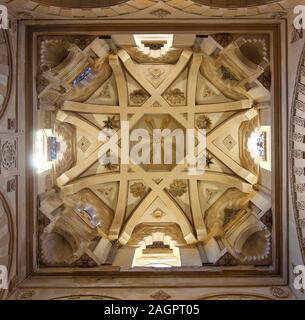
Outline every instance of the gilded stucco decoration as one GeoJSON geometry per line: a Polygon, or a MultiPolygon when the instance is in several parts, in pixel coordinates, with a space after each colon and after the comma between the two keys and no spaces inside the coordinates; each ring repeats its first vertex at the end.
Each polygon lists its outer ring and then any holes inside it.
{"type": "MultiPolygon", "coordinates": [[[[264,71],[264,66],[250,62],[249,50],[244,47],[250,43],[266,49],[258,50],[263,60],[267,58],[267,44],[257,36],[252,42],[242,35],[236,35],[223,47],[216,41],[217,37],[197,38],[202,49],[172,48],[165,55],[159,47],[140,55],[140,49],[135,47],[110,49],[110,42],[102,38],[95,38],[82,49],[72,41],[59,38],[40,42],[42,75],[48,80],[48,84],[39,94],[41,106],[53,114],[56,141],[58,146],[57,157],[53,160],[54,176],[54,188],[45,195],[41,204],[41,211],[50,221],[43,226],[40,236],[41,260],[42,265],[60,266],[73,265],[99,266],[110,263],[121,266],[125,250],[132,247],[139,260],[146,261],[145,254],[157,252],[168,262],[169,256],[179,265],[178,247],[191,246],[198,252],[197,246],[201,243],[207,257],[197,255],[194,263],[201,266],[207,263],[215,263],[225,255],[233,256],[237,264],[254,265],[258,261],[265,266],[271,265],[271,233],[262,220],[271,205],[270,196],[261,192],[257,185],[260,172],[254,169],[248,155],[240,150],[246,148],[250,133],[259,126],[257,119],[260,111],[253,102],[254,96],[246,84],[255,82],[262,99],[269,100],[270,96],[258,78],[264,71]],[[158,164],[120,164],[108,149],[102,152],[103,144],[99,137],[101,131],[109,138],[116,132],[121,134],[121,119],[129,119],[129,131],[134,128],[147,130],[150,141],[145,145],[152,151],[155,143],[160,144],[162,160],[166,153],[167,136],[158,140],[154,135],[154,129],[185,130],[192,126],[206,130],[207,155],[201,155],[206,172],[198,176],[188,175],[189,165],[169,164],[163,160],[158,164]],[[235,77],[234,83],[230,83],[222,77],[222,66],[235,77]],[[98,97],[112,93],[108,105],[98,97]],[[257,197],[265,197],[266,205],[262,208],[257,197]],[[100,159],[109,159],[101,164],[100,159]]],[[[178,143],[173,141],[173,159],[177,158],[178,143]]],[[[120,137],[117,146],[124,148],[120,137]]],[[[150,163],[154,156],[150,153],[150,163]]],[[[130,149],[135,144],[130,142],[130,149]]]]}

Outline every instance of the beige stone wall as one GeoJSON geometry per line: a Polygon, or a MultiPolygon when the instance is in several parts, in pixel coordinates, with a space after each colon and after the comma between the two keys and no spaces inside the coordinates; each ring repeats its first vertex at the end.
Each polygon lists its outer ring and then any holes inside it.
{"type": "MultiPolygon", "coordinates": [[[[19,118],[25,117],[23,113],[18,113],[16,93],[17,57],[17,30],[16,21],[12,20],[12,26],[10,30],[0,30],[0,54],[1,58],[0,67],[0,265],[5,265],[8,269],[9,277],[8,281],[12,286],[17,280],[16,276],[18,267],[17,252],[17,237],[16,222],[18,219],[18,193],[21,188],[20,184],[24,177],[24,172],[22,168],[22,163],[25,160],[17,153],[24,144],[24,132],[19,125],[19,118]]],[[[0,291],[0,298],[7,296],[7,291],[0,291]]]]}
{"type": "Polygon", "coordinates": [[[257,300],[293,300],[296,299],[288,287],[261,287],[260,288],[252,287],[245,288],[233,287],[229,289],[217,288],[192,288],[188,287],[178,288],[167,287],[141,288],[102,288],[96,289],[84,288],[64,289],[66,288],[48,289],[28,287],[16,291],[9,299],[20,300],[53,300],[72,299],[81,300],[85,299],[94,300],[98,299],[107,300],[111,299],[126,300],[213,300],[257,300]]]}
{"type": "MultiPolygon", "coordinates": [[[[291,185],[289,208],[289,257],[290,279],[290,286],[299,299],[305,300],[305,295],[299,291],[295,290],[293,285],[293,281],[295,277],[293,273],[293,267],[296,265],[303,265],[305,262],[301,252],[302,242],[304,239],[304,235],[301,228],[302,212],[296,209],[295,202],[302,199],[302,193],[295,190],[294,182],[301,182],[302,177],[295,175],[293,168],[301,165],[302,160],[297,160],[293,167],[293,156],[290,151],[289,165],[292,166],[292,175],[296,178],[290,181],[291,185]],[[292,198],[291,196],[297,191],[297,196],[292,198]]],[[[298,83],[297,75],[301,61],[300,59],[305,59],[303,51],[304,50],[305,38],[299,40],[295,42],[292,42],[293,38],[293,30],[292,25],[294,16],[290,14],[288,22],[288,65],[288,93],[289,109],[291,113],[289,119],[291,127],[291,133],[299,130],[297,127],[293,126],[293,118],[295,110],[293,107],[294,105],[294,97],[297,83],[298,83]]],[[[292,141],[293,137],[290,137],[291,141],[291,148],[298,148],[298,146],[294,146],[292,141]]]]}

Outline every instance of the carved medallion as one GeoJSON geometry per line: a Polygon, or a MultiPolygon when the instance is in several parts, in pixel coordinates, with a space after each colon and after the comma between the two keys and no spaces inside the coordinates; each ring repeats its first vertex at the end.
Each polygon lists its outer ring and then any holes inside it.
{"type": "Polygon", "coordinates": [[[158,18],[164,18],[172,14],[171,13],[171,12],[168,11],[160,8],[160,9],[155,10],[149,13],[152,15],[158,18]]]}
{"type": "Polygon", "coordinates": [[[82,152],[86,152],[89,148],[91,144],[89,140],[84,136],[79,140],[78,145],[79,149],[80,148],[82,152]]]}
{"type": "Polygon", "coordinates": [[[162,290],[160,290],[155,293],[151,295],[151,298],[155,300],[167,300],[171,298],[171,296],[162,290]]]}
{"type": "Polygon", "coordinates": [[[208,116],[204,115],[199,115],[201,116],[198,116],[196,120],[196,124],[197,128],[202,129],[208,130],[210,129],[212,125],[212,121],[211,120],[208,116]]]}
{"type": "Polygon", "coordinates": [[[186,99],[184,93],[178,88],[174,88],[176,89],[170,89],[165,92],[164,97],[168,100],[171,105],[180,105],[184,103],[185,99],[186,99]]]}
{"type": "Polygon", "coordinates": [[[237,143],[231,135],[229,134],[223,141],[223,143],[225,146],[229,151],[234,148],[234,147],[237,143]]]}
{"type": "Polygon", "coordinates": [[[149,73],[152,80],[156,79],[155,80],[160,78],[164,73],[164,70],[161,69],[156,67],[153,67],[149,69],[149,73]]]}
{"type": "Polygon", "coordinates": [[[105,98],[111,98],[110,89],[109,87],[109,83],[107,83],[103,88],[101,91],[100,96],[100,97],[105,98]]]}
{"type": "Polygon", "coordinates": [[[174,180],[170,185],[169,192],[175,197],[179,197],[186,193],[187,191],[187,183],[183,180],[174,180]]]}
{"type": "Polygon", "coordinates": [[[151,213],[152,216],[157,219],[161,219],[162,217],[166,215],[164,212],[158,209],[151,213]]]}
{"type": "Polygon", "coordinates": [[[130,191],[135,198],[141,198],[145,196],[147,189],[145,185],[141,182],[136,182],[130,186],[130,191]]]}
{"type": "Polygon", "coordinates": [[[280,287],[272,287],[270,290],[273,296],[275,296],[277,298],[283,299],[288,298],[289,294],[289,292],[288,292],[282,288],[280,287]]]}
{"type": "Polygon", "coordinates": [[[17,153],[16,146],[16,141],[6,141],[2,144],[1,149],[1,161],[3,168],[5,168],[7,170],[9,169],[16,168],[17,153]]]}
{"type": "Polygon", "coordinates": [[[148,93],[143,89],[137,89],[139,90],[135,90],[131,93],[130,94],[130,100],[135,104],[140,105],[144,103],[149,97],[148,93]]]}

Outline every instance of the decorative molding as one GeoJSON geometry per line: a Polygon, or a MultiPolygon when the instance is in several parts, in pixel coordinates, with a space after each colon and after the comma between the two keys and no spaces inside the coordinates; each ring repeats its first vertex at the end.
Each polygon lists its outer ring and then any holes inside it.
{"type": "Polygon", "coordinates": [[[112,163],[109,161],[108,163],[104,164],[104,168],[109,171],[113,171],[117,169],[119,166],[120,165],[112,163]]]}
{"type": "Polygon", "coordinates": [[[234,41],[234,38],[232,34],[228,33],[220,33],[218,34],[213,34],[212,36],[214,40],[224,48],[228,46],[230,43],[234,41]]]}
{"type": "Polygon", "coordinates": [[[80,148],[82,152],[86,152],[90,146],[91,144],[91,142],[84,136],[82,136],[80,140],[79,140],[77,144],[79,148],[79,150],[80,148]]]}
{"type": "Polygon", "coordinates": [[[131,47],[133,48],[125,48],[125,50],[131,57],[134,60],[138,63],[155,63],[159,64],[164,63],[173,64],[177,62],[181,55],[182,51],[182,49],[171,48],[164,54],[163,54],[159,57],[154,57],[150,55],[145,53],[141,50],[139,48],[135,48],[131,47]]]}
{"type": "Polygon", "coordinates": [[[106,98],[111,98],[110,90],[110,86],[108,82],[103,88],[100,93],[99,97],[106,98]]]}
{"type": "Polygon", "coordinates": [[[17,294],[17,300],[32,300],[33,296],[37,293],[33,290],[29,290],[27,291],[23,291],[17,294]]]}
{"type": "Polygon", "coordinates": [[[238,131],[240,147],[239,154],[240,160],[243,167],[247,169],[255,175],[259,175],[259,163],[255,163],[255,161],[251,156],[250,152],[248,150],[248,141],[251,135],[254,131],[260,127],[259,117],[257,116],[248,121],[243,122],[240,126],[238,131]]]}
{"type": "Polygon", "coordinates": [[[16,14],[18,18],[23,19],[31,19],[35,18],[32,16],[34,15],[29,12],[25,11],[19,11],[21,12],[17,12],[17,14],[16,14]]]}
{"type": "Polygon", "coordinates": [[[47,191],[51,190],[53,186],[53,181],[52,176],[53,175],[49,174],[47,175],[46,175],[45,179],[45,183],[46,191],[47,191]]]}
{"type": "Polygon", "coordinates": [[[207,168],[210,168],[210,164],[211,165],[215,163],[211,160],[215,159],[209,154],[207,154],[205,158],[205,163],[207,168]]]}
{"type": "Polygon", "coordinates": [[[271,69],[270,67],[267,67],[262,74],[258,77],[258,81],[269,91],[271,91],[272,80],[271,69]]]}
{"type": "Polygon", "coordinates": [[[147,191],[147,189],[143,183],[141,182],[134,182],[130,187],[130,191],[132,195],[136,198],[142,198],[146,195],[147,191]]]}
{"type": "Polygon", "coordinates": [[[17,141],[15,140],[7,140],[5,141],[1,140],[1,161],[2,167],[6,170],[15,169],[17,166],[17,141]]]}
{"type": "Polygon", "coordinates": [[[110,199],[111,198],[111,194],[113,191],[113,187],[108,187],[104,186],[96,190],[100,193],[107,199],[110,199]]]}
{"type": "Polygon", "coordinates": [[[63,296],[50,299],[51,300],[120,300],[120,299],[108,296],[98,295],[88,295],[81,294],[77,295],[63,296]]]}
{"type": "Polygon", "coordinates": [[[210,98],[215,97],[220,95],[210,86],[206,85],[205,85],[203,90],[202,93],[202,98],[210,98]]]}
{"type": "Polygon", "coordinates": [[[211,203],[211,199],[215,197],[214,196],[220,192],[219,190],[208,189],[208,188],[206,189],[207,195],[207,203],[211,204],[209,203],[211,203]]]}
{"type": "Polygon", "coordinates": [[[199,129],[203,129],[207,130],[211,129],[212,123],[211,119],[208,116],[204,115],[199,115],[198,117],[197,115],[196,122],[196,127],[199,129]]]}
{"type": "Polygon", "coordinates": [[[109,116],[108,115],[107,120],[102,121],[104,122],[104,124],[103,128],[108,129],[114,130],[119,128],[120,126],[120,121],[115,117],[117,116],[109,116]]]}
{"type": "Polygon", "coordinates": [[[299,100],[299,93],[301,92],[304,85],[303,80],[305,57],[305,45],[300,58],[297,74],[293,100],[291,109],[290,130],[289,136],[290,138],[289,148],[291,160],[289,162],[291,182],[290,186],[292,190],[292,204],[295,216],[295,221],[299,242],[301,252],[304,264],[305,264],[305,227],[301,223],[302,218],[305,207],[303,199],[303,193],[302,189],[298,187],[300,179],[304,176],[305,169],[305,155],[304,151],[297,149],[300,143],[295,138],[300,136],[300,132],[299,126],[304,128],[305,117],[301,117],[302,113],[297,110],[303,110],[305,105],[303,101],[299,100]]]}
{"type": "Polygon", "coordinates": [[[198,299],[199,300],[273,300],[269,297],[260,295],[249,294],[247,294],[239,293],[241,294],[235,293],[237,294],[223,294],[208,296],[198,299]]]}
{"type": "Polygon", "coordinates": [[[164,70],[163,70],[159,67],[152,67],[148,69],[149,73],[149,74],[151,78],[151,80],[155,80],[160,78],[165,72],[164,70]]]}
{"type": "MultiPolygon", "coordinates": [[[[160,19],[166,18],[170,16],[176,18],[176,12],[183,13],[197,17],[217,17],[221,16],[238,17],[253,17],[261,16],[276,19],[282,18],[282,14],[290,9],[294,6],[299,2],[276,1],[264,2],[257,2],[256,5],[247,6],[247,4],[243,3],[239,5],[234,4],[229,6],[219,5],[219,1],[215,2],[201,0],[195,1],[186,0],[176,1],[167,1],[161,4],[164,8],[159,5],[156,10],[156,1],[144,1],[139,0],[129,1],[124,1],[124,4],[118,6],[116,2],[108,3],[107,7],[94,7],[90,6],[87,8],[80,6],[72,9],[70,3],[65,5],[61,5],[49,3],[48,4],[33,0],[34,1],[25,1],[17,4],[10,2],[7,4],[10,10],[16,14],[20,13],[19,19],[27,19],[27,13],[31,13],[36,18],[51,18],[64,19],[68,17],[72,19],[82,19],[90,17],[117,18],[126,18],[126,15],[133,17],[133,13],[138,14],[144,13],[144,16],[152,15],[160,19]],[[169,11],[169,9],[174,9],[174,11],[169,11]]],[[[300,1],[299,4],[304,3],[300,1]]]]}
{"type": "Polygon", "coordinates": [[[237,145],[237,143],[234,138],[233,138],[231,134],[229,134],[223,141],[224,146],[230,151],[237,145]]]}
{"type": "Polygon", "coordinates": [[[186,181],[182,180],[175,180],[170,184],[169,189],[170,194],[174,197],[179,197],[186,193],[187,191],[187,185],[186,181]]]}
{"type": "Polygon", "coordinates": [[[151,213],[151,214],[154,218],[159,219],[160,219],[166,215],[166,213],[165,213],[161,210],[158,209],[151,213]]]}
{"type": "Polygon", "coordinates": [[[229,80],[227,81],[237,81],[236,77],[225,67],[223,66],[220,67],[221,71],[223,80],[225,81],[229,80]]]}
{"type": "MultiPolygon", "coordinates": [[[[155,221],[154,223],[146,223],[140,224],[136,226],[128,243],[128,245],[138,247],[140,242],[144,240],[144,238],[148,237],[152,237],[152,233],[160,233],[164,235],[164,236],[168,236],[179,245],[185,245],[186,243],[184,239],[182,234],[181,229],[177,224],[173,223],[163,223],[160,225],[156,226],[156,225],[155,221]]],[[[158,208],[155,212],[160,211],[158,208]]],[[[160,214],[159,212],[158,215],[160,214]]]]}
{"type": "Polygon", "coordinates": [[[16,119],[12,118],[8,118],[8,130],[16,130],[17,126],[16,119]]]}
{"type": "Polygon", "coordinates": [[[72,199],[73,207],[85,206],[89,206],[95,209],[95,211],[101,222],[100,226],[104,231],[107,235],[108,234],[108,230],[112,222],[113,217],[113,213],[111,209],[97,196],[89,189],[84,189],[79,192],[75,194],[74,194],[70,197],[71,201],[72,199]]]}
{"type": "Polygon", "coordinates": [[[129,97],[131,101],[132,102],[137,105],[141,105],[144,104],[149,97],[149,94],[143,89],[137,89],[130,93],[129,97]]]}
{"type": "Polygon", "coordinates": [[[249,195],[242,192],[234,188],[229,188],[221,197],[217,199],[217,201],[213,203],[205,213],[205,222],[208,230],[213,230],[214,225],[218,225],[222,227],[224,226],[225,217],[226,213],[226,209],[233,209],[239,211],[247,206],[250,200],[249,195]]]}
{"type": "Polygon", "coordinates": [[[16,180],[17,179],[13,178],[7,181],[7,192],[12,192],[16,191],[16,180]]]}
{"type": "Polygon", "coordinates": [[[291,25],[292,32],[291,37],[291,43],[294,43],[302,39],[303,39],[304,32],[303,28],[297,29],[293,26],[295,25],[291,25]]]}
{"type": "Polygon", "coordinates": [[[287,11],[283,11],[281,12],[277,12],[273,13],[271,17],[274,19],[283,19],[287,18],[288,14],[288,13],[287,11]]]}
{"type": "Polygon", "coordinates": [[[162,18],[160,19],[164,18],[169,17],[167,16],[171,15],[171,12],[167,11],[168,10],[162,9],[161,8],[156,10],[155,10],[149,13],[152,15],[158,18],[162,18]]]}
{"type": "Polygon", "coordinates": [[[285,299],[289,297],[289,292],[286,290],[280,287],[271,287],[270,290],[271,294],[275,297],[281,299],[285,299]]]}
{"type": "Polygon", "coordinates": [[[164,291],[162,290],[160,290],[150,295],[150,297],[154,300],[169,300],[171,297],[171,295],[170,295],[164,291]]]}
{"type": "Polygon", "coordinates": [[[186,99],[185,94],[178,88],[173,88],[175,89],[170,89],[165,92],[164,96],[167,101],[172,105],[180,105],[184,103],[186,99]]]}

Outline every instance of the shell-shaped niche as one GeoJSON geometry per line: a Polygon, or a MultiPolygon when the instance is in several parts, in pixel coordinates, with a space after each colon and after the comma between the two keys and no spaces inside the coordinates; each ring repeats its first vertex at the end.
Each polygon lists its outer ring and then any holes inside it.
{"type": "Polygon", "coordinates": [[[245,57],[253,63],[257,65],[259,65],[265,60],[266,62],[267,58],[267,47],[265,41],[261,39],[248,39],[240,46],[240,50],[245,57]]]}
{"type": "Polygon", "coordinates": [[[68,41],[60,40],[44,40],[41,44],[40,58],[42,67],[45,67],[50,69],[55,67],[57,66],[68,56],[71,45],[68,41]]]}
{"type": "Polygon", "coordinates": [[[265,230],[261,230],[254,233],[250,235],[243,245],[242,248],[241,252],[244,257],[245,261],[250,262],[256,261],[260,261],[265,259],[269,256],[271,245],[271,236],[269,232],[265,230]]]}

